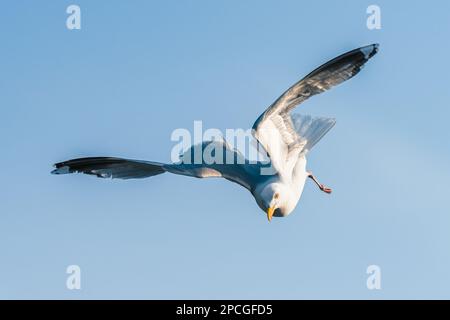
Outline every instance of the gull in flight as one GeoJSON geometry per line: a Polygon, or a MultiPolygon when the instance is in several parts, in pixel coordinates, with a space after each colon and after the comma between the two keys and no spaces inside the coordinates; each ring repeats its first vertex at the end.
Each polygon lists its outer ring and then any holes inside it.
{"type": "Polygon", "coordinates": [[[268,163],[257,161],[250,162],[238,151],[232,148],[224,141],[208,141],[192,147],[183,154],[180,162],[168,164],[156,162],[108,157],[93,157],[74,159],[54,164],[53,174],[83,173],[103,178],[117,178],[122,179],[145,178],[168,172],[198,178],[221,177],[241,185],[252,193],[258,205],[266,214],[269,221],[274,217],[283,217],[289,215],[295,208],[300,198],[307,179],[310,178],[324,193],[331,193],[331,189],[321,184],[313,174],[306,169],[306,154],[335,124],[335,119],[300,115],[290,113],[294,108],[312,96],[319,94],[355,76],[369,59],[377,53],[379,44],[373,44],[347,52],[324,64],[293,85],[265,110],[254,123],[252,133],[269,158],[271,174],[262,174],[268,163]],[[185,159],[192,159],[199,146],[202,151],[213,146],[216,153],[221,155],[226,161],[192,163],[185,159]]]}

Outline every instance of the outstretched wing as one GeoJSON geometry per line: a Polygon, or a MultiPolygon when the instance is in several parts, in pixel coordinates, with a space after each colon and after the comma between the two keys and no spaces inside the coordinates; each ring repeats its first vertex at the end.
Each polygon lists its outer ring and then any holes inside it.
{"type": "Polygon", "coordinates": [[[269,166],[271,164],[251,163],[241,154],[236,150],[231,148],[223,141],[209,141],[192,147],[182,155],[180,163],[168,164],[138,160],[134,160],[111,157],[94,157],[74,159],[54,164],[55,168],[51,173],[56,174],[83,173],[103,178],[134,179],[141,178],[146,178],[166,172],[182,175],[200,178],[217,177],[222,177],[230,181],[237,183],[251,191],[262,178],[260,174],[260,169],[265,166],[269,166]]]}
{"type": "MultiPolygon", "coordinates": [[[[291,167],[288,163],[292,157],[296,158],[308,142],[295,130],[290,113],[295,107],[310,97],[323,92],[353,77],[361,70],[363,66],[378,50],[378,44],[371,45],[359,48],[346,53],[324,64],[310,73],[304,78],[295,84],[284,93],[258,118],[253,126],[253,132],[255,137],[262,145],[271,158],[272,163],[276,170],[282,172],[291,167]]],[[[330,128],[325,127],[325,134],[330,128]]],[[[321,138],[324,134],[317,133],[321,138]]]]}

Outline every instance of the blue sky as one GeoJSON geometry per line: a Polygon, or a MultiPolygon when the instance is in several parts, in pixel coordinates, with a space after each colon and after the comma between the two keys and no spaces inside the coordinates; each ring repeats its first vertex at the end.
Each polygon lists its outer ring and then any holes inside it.
{"type": "Polygon", "coordinates": [[[3,5],[0,15],[1,58],[0,63],[0,131],[2,179],[0,197],[0,298],[59,298],[63,299],[122,298],[153,299],[176,298],[262,298],[266,299],[337,298],[450,298],[450,236],[448,123],[450,92],[448,86],[450,45],[448,41],[450,3],[438,0],[434,4],[393,1],[194,1],[16,1],[3,5]],[[288,87],[322,63],[346,51],[375,42],[380,43],[380,51],[356,78],[303,104],[296,112],[337,118],[337,124],[310,154],[308,168],[335,191],[328,197],[309,182],[295,211],[285,219],[274,219],[270,225],[246,189],[219,179],[198,180],[167,174],[143,180],[103,180],[80,175],[50,176],[51,164],[74,157],[106,155],[168,162],[173,145],[169,135],[177,128],[192,129],[194,120],[202,120],[205,128],[249,128],[262,111],[288,87]],[[74,3],[82,8],[82,29],[70,31],[65,26],[67,6],[74,3]],[[375,3],[381,7],[382,30],[366,29],[366,7],[375,3]],[[66,267],[74,264],[82,267],[81,290],[66,289],[66,267]],[[366,267],[373,264],[381,267],[381,290],[366,289],[366,267]]]}

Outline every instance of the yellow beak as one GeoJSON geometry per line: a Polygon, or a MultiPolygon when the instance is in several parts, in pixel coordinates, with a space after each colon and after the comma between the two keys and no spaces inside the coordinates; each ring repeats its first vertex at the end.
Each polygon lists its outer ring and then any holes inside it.
{"type": "Polygon", "coordinates": [[[269,221],[270,222],[272,218],[273,214],[275,210],[275,208],[273,207],[269,207],[267,210],[267,217],[269,221]]]}

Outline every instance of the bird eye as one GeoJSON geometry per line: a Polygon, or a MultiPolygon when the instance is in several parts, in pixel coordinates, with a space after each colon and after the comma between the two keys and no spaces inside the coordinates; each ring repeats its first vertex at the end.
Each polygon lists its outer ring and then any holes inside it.
{"type": "Polygon", "coordinates": [[[278,199],[279,198],[279,194],[277,193],[274,194],[274,199],[278,199]]]}

